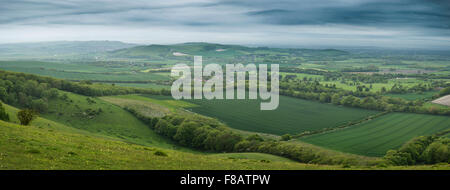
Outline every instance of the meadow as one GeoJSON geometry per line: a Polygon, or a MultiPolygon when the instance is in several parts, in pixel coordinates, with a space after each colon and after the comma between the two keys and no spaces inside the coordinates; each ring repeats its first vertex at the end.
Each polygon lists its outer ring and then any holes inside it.
{"type": "Polygon", "coordinates": [[[450,128],[450,117],[418,114],[400,113],[392,113],[361,124],[342,129],[300,138],[301,141],[324,147],[335,150],[369,156],[382,156],[390,149],[396,149],[406,142],[414,137],[424,135],[430,135],[450,128]]]}
{"type": "Polygon", "coordinates": [[[131,114],[120,107],[107,102],[98,98],[89,98],[85,96],[75,94],[67,92],[62,92],[68,95],[68,100],[57,99],[49,100],[49,112],[40,115],[42,117],[57,122],[58,122],[70,127],[86,131],[104,136],[107,136],[137,144],[154,146],[168,148],[182,148],[177,146],[169,140],[157,134],[148,128],[148,126],[143,123],[131,114]]]}

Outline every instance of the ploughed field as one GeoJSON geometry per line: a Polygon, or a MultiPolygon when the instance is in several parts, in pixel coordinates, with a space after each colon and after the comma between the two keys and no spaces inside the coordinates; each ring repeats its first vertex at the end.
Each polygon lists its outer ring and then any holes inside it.
{"type": "Polygon", "coordinates": [[[363,155],[370,156],[383,156],[389,149],[396,149],[412,138],[423,135],[430,135],[450,128],[450,117],[419,114],[401,113],[391,113],[363,123],[358,125],[342,129],[314,135],[301,138],[302,141],[335,150],[363,155]]]}
{"type": "Polygon", "coordinates": [[[275,110],[260,111],[260,100],[208,100],[204,99],[200,100],[184,100],[190,103],[198,105],[186,109],[204,115],[216,118],[233,128],[241,130],[279,135],[288,134],[297,134],[306,131],[318,130],[320,129],[334,127],[346,124],[351,121],[360,120],[368,116],[378,113],[377,111],[350,108],[315,102],[283,96],[280,96],[279,107],[275,110]]]}

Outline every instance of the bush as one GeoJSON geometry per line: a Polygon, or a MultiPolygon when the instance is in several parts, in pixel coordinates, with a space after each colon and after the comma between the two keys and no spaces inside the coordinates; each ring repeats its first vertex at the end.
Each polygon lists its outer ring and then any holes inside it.
{"type": "Polygon", "coordinates": [[[1,102],[0,104],[0,120],[7,121],[11,120],[10,119],[9,116],[6,112],[4,107],[3,106],[1,102]]]}
{"type": "Polygon", "coordinates": [[[447,138],[445,139],[438,140],[429,145],[425,150],[421,156],[421,159],[425,161],[425,163],[429,164],[442,163],[440,162],[450,163],[450,139],[447,138]]]}
{"type": "Polygon", "coordinates": [[[286,141],[291,140],[292,136],[291,138],[291,135],[287,134],[281,136],[281,141],[286,141]]]}
{"type": "Polygon", "coordinates": [[[384,157],[384,159],[388,161],[390,164],[395,165],[408,165],[412,163],[411,155],[408,153],[402,152],[395,150],[389,150],[384,157]]]}
{"type": "Polygon", "coordinates": [[[25,109],[20,111],[17,113],[17,116],[22,126],[23,125],[29,125],[31,122],[36,116],[36,115],[34,111],[29,109],[25,109]]]}
{"type": "Polygon", "coordinates": [[[158,156],[162,156],[167,157],[168,156],[165,152],[158,150],[154,152],[154,155],[158,156]]]}

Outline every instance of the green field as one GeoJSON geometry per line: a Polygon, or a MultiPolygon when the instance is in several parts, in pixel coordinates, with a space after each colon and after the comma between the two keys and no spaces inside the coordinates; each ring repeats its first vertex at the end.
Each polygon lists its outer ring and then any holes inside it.
{"type": "Polygon", "coordinates": [[[186,108],[188,110],[218,119],[235,129],[280,135],[287,134],[295,134],[310,130],[316,130],[330,127],[334,127],[348,123],[350,121],[359,120],[368,116],[378,113],[377,111],[359,109],[343,107],[303,100],[284,96],[280,96],[280,100],[278,109],[271,111],[260,111],[260,100],[185,100],[198,106],[186,108]]]}
{"type": "Polygon", "coordinates": [[[438,93],[438,91],[427,91],[429,92],[419,93],[415,93],[397,94],[386,94],[386,96],[394,97],[399,98],[401,98],[407,100],[415,100],[427,98],[428,99],[434,97],[432,96],[438,93]]]}
{"type": "Polygon", "coordinates": [[[75,80],[89,80],[112,81],[137,81],[160,80],[168,80],[170,76],[157,73],[146,73],[132,71],[135,69],[141,69],[139,68],[129,67],[113,68],[109,68],[86,65],[87,64],[68,64],[47,62],[29,61],[0,61],[0,69],[11,71],[28,73],[64,79],[75,80]]]}
{"type": "Polygon", "coordinates": [[[430,135],[450,128],[450,117],[442,116],[436,116],[419,114],[397,113],[392,113],[358,125],[343,129],[315,135],[304,137],[299,140],[335,150],[363,155],[370,156],[383,156],[387,150],[399,148],[403,144],[414,137],[424,135],[430,135]]]}
{"type": "MultiPolygon", "coordinates": [[[[170,91],[170,86],[164,85],[155,84],[151,83],[114,83],[116,86],[131,87],[141,88],[145,88],[158,89],[156,90],[163,89],[169,89],[170,91]]],[[[108,83],[111,84],[113,84],[112,83],[108,83]]]]}

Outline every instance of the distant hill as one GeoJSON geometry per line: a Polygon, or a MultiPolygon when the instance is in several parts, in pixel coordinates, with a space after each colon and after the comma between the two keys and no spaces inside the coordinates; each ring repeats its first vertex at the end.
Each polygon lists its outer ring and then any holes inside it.
{"type": "Polygon", "coordinates": [[[346,55],[350,54],[345,51],[333,49],[306,49],[284,48],[254,47],[249,47],[238,45],[229,45],[198,42],[190,42],[188,43],[170,45],[153,45],[137,46],[129,48],[111,51],[107,54],[112,57],[129,58],[163,59],[174,58],[183,59],[183,57],[190,55],[201,55],[205,57],[214,57],[224,59],[241,57],[249,57],[254,56],[273,59],[273,60],[280,59],[284,59],[281,57],[312,57],[316,58],[333,57],[346,55]]]}
{"type": "Polygon", "coordinates": [[[25,43],[20,43],[0,44],[0,58],[30,58],[37,57],[41,58],[46,57],[59,57],[83,54],[88,54],[105,52],[119,49],[128,48],[136,46],[136,44],[125,43],[117,41],[57,41],[53,42],[47,42],[25,43]]]}

